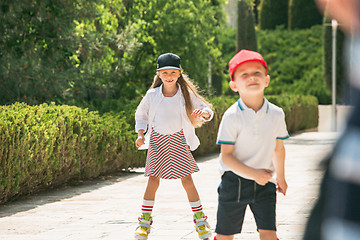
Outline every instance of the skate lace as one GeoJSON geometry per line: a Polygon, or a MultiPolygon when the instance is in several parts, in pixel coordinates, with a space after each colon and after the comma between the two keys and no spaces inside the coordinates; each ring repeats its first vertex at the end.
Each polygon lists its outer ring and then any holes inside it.
{"type": "Polygon", "coordinates": [[[138,220],[141,226],[142,222],[143,223],[147,224],[151,226],[153,222],[151,219],[150,221],[143,219],[145,218],[139,217],[138,220]]]}
{"type": "Polygon", "coordinates": [[[199,219],[194,219],[194,223],[196,224],[196,228],[198,231],[202,230],[200,231],[206,230],[206,226],[207,228],[211,228],[210,227],[207,221],[205,220],[207,220],[207,216],[205,216],[199,219]]]}

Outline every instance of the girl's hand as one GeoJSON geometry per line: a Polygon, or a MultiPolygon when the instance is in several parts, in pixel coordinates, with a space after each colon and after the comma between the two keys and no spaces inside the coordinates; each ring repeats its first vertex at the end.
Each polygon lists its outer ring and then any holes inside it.
{"type": "Polygon", "coordinates": [[[136,141],[136,146],[139,147],[140,147],[145,144],[145,137],[143,136],[139,136],[136,141]]]}
{"type": "Polygon", "coordinates": [[[201,109],[195,109],[191,115],[195,118],[199,118],[202,117],[206,119],[210,118],[211,115],[208,112],[200,110],[201,109]]]}
{"type": "Polygon", "coordinates": [[[138,137],[135,143],[137,147],[140,147],[145,144],[145,141],[144,130],[139,130],[138,135],[138,137]]]}

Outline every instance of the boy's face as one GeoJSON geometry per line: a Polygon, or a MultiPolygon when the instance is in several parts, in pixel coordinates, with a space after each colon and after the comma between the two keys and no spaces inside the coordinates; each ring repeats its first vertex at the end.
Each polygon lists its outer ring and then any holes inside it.
{"type": "Polygon", "coordinates": [[[260,62],[254,61],[249,61],[251,62],[246,62],[240,65],[235,71],[233,77],[233,81],[230,81],[229,84],[232,90],[239,93],[240,95],[244,94],[245,95],[256,95],[263,94],[265,88],[269,86],[270,76],[266,74],[266,70],[264,66],[260,62]]]}

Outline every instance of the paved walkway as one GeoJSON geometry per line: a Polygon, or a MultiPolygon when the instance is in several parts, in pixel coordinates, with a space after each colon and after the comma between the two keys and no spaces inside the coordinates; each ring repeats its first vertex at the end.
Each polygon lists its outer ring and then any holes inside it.
{"type": "MultiPolygon", "coordinates": [[[[104,239],[111,240],[132,240],[134,230],[136,226],[147,178],[143,177],[143,169],[139,169],[135,172],[130,174],[110,177],[100,180],[83,183],[79,186],[67,187],[39,195],[0,207],[0,240],[43,240],[47,239],[86,240],[104,239]]],[[[338,134],[323,132],[309,132],[296,135],[285,141],[287,153],[286,164],[287,181],[289,186],[287,196],[278,195],[277,219],[279,237],[284,240],[301,239],[305,223],[317,195],[318,186],[321,179],[322,171],[319,164],[323,158],[331,149],[338,134]]],[[[158,240],[181,239],[193,240],[197,239],[192,222],[192,214],[183,189],[179,180],[171,181],[162,181],[159,188],[153,213],[154,221],[152,232],[148,240],[158,240]]],[[[217,155],[197,159],[201,171],[193,175],[194,180],[200,194],[205,211],[209,217],[210,226],[214,229],[216,221],[217,195],[216,191],[220,178],[218,172],[218,162],[217,155]]],[[[258,239],[254,222],[251,214],[248,210],[243,228],[243,234],[239,235],[234,239],[258,239]]]]}

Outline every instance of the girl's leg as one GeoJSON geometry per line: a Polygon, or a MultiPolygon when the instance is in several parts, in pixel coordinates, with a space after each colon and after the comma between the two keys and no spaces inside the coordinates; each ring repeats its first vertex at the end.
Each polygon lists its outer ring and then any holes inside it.
{"type": "Polygon", "coordinates": [[[149,176],[148,182],[144,195],[142,209],[142,213],[146,213],[151,215],[153,209],[155,197],[156,192],[159,186],[160,180],[160,178],[159,177],[149,176]]]}
{"type": "Polygon", "coordinates": [[[211,235],[210,227],[207,221],[207,217],[203,212],[203,210],[196,187],[195,186],[191,175],[189,175],[180,179],[184,188],[187,194],[190,205],[194,214],[193,218],[195,224],[196,230],[198,234],[200,239],[209,239],[211,235]]]}
{"type": "Polygon", "coordinates": [[[148,180],[148,182],[144,195],[143,203],[142,208],[142,213],[140,217],[139,218],[139,224],[135,231],[135,239],[142,240],[147,239],[150,233],[152,221],[152,217],[151,215],[154,203],[155,197],[156,192],[159,186],[160,181],[160,177],[156,177],[150,176],[148,180]]]}
{"type": "Polygon", "coordinates": [[[189,175],[182,178],[181,179],[182,184],[187,194],[190,205],[194,214],[203,211],[199,195],[195,186],[191,175],[189,175]]]}
{"type": "Polygon", "coordinates": [[[181,179],[182,184],[187,194],[189,202],[195,202],[199,201],[199,196],[197,190],[195,186],[191,175],[189,175],[182,178],[181,179]]]}
{"type": "Polygon", "coordinates": [[[160,182],[160,178],[158,177],[153,176],[149,176],[147,187],[144,194],[144,200],[147,200],[154,201],[156,192],[159,186],[160,182]]]}

